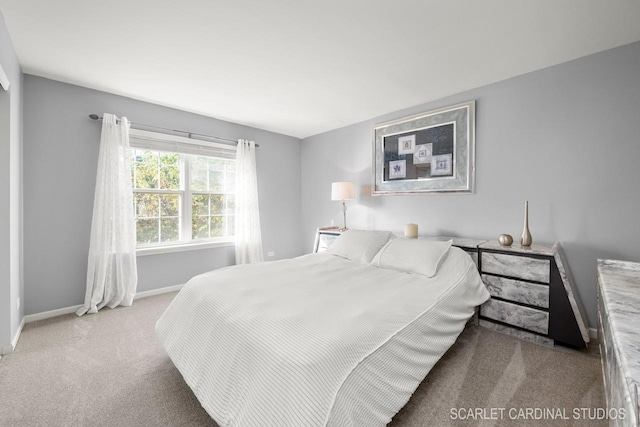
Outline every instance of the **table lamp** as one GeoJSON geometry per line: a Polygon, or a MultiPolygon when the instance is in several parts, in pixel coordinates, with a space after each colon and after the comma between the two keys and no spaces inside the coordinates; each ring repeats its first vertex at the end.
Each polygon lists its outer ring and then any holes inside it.
{"type": "Polygon", "coordinates": [[[336,201],[342,201],[343,207],[343,211],[344,227],[339,230],[343,231],[347,230],[346,219],[347,206],[345,201],[355,199],[355,193],[354,186],[353,182],[332,182],[331,200],[336,201]]]}

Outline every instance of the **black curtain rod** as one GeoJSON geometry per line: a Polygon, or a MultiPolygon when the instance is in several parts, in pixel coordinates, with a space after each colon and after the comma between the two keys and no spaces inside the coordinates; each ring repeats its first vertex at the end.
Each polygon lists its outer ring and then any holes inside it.
{"type": "MultiPolygon", "coordinates": [[[[238,141],[211,135],[203,134],[196,133],[188,131],[166,128],[157,126],[131,122],[129,123],[133,126],[138,126],[142,127],[147,128],[159,129],[167,131],[180,133],[187,134],[190,139],[192,136],[196,136],[214,139],[221,141],[225,141],[228,143],[237,145],[238,141]]],[[[102,120],[104,119],[95,113],[88,116],[93,120],[102,120]]],[[[259,147],[259,144],[255,144],[256,147],[259,147]]]]}

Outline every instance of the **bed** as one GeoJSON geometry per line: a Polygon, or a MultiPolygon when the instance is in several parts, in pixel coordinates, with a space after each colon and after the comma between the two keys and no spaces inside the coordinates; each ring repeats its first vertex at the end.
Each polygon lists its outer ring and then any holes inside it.
{"type": "Polygon", "coordinates": [[[194,277],[182,289],[156,324],[156,333],[171,359],[206,411],[221,426],[385,426],[406,403],[419,384],[456,339],[474,312],[489,296],[470,257],[450,242],[412,243],[406,239],[392,239],[390,233],[350,231],[339,237],[328,251],[280,261],[228,267],[194,277]]]}

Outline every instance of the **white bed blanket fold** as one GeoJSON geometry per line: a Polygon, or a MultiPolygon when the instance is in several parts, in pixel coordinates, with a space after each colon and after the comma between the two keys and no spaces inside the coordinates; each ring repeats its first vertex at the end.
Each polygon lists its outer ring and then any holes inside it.
{"type": "Polygon", "coordinates": [[[183,288],[156,325],[158,336],[172,360],[207,412],[222,426],[285,426],[366,425],[386,424],[403,405],[429,370],[455,340],[475,308],[489,297],[470,258],[459,249],[453,247],[434,279],[365,265],[324,253],[275,262],[229,267],[195,277],[183,288]],[[418,366],[407,376],[384,367],[370,367],[397,357],[418,366]],[[359,403],[348,394],[364,395],[368,392],[358,387],[371,387],[382,381],[383,386],[359,403]],[[431,339],[433,351],[422,351],[431,339]]]}

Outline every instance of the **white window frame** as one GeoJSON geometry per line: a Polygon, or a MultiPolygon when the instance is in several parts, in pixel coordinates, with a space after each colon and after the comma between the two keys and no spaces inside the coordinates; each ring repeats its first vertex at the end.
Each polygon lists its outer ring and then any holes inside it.
{"type": "Polygon", "coordinates": [[[233,246],[235,242],[235,236],[225,236],[206,239],[192,239],[192,213],[191,204],[192,192],[190,186],[191,156],[203,156],[225,158],[235,158],[236,146],[200,140],[173,135],[134,129],[130,129],[129,132],[131,149],[145,149],[163,152],[173,152],[181,154],[181,188],[177,190],[155,189],[133,189],[133,193],[176,194],[180,194],[181,200],[180,213],[182,218],[180,234],[182,238],[186,236],[191,236],[190,240],[182,240],[175,242],[161,242],[137,246],[136,251],[138,256],[229,246],[233,246]]]}

